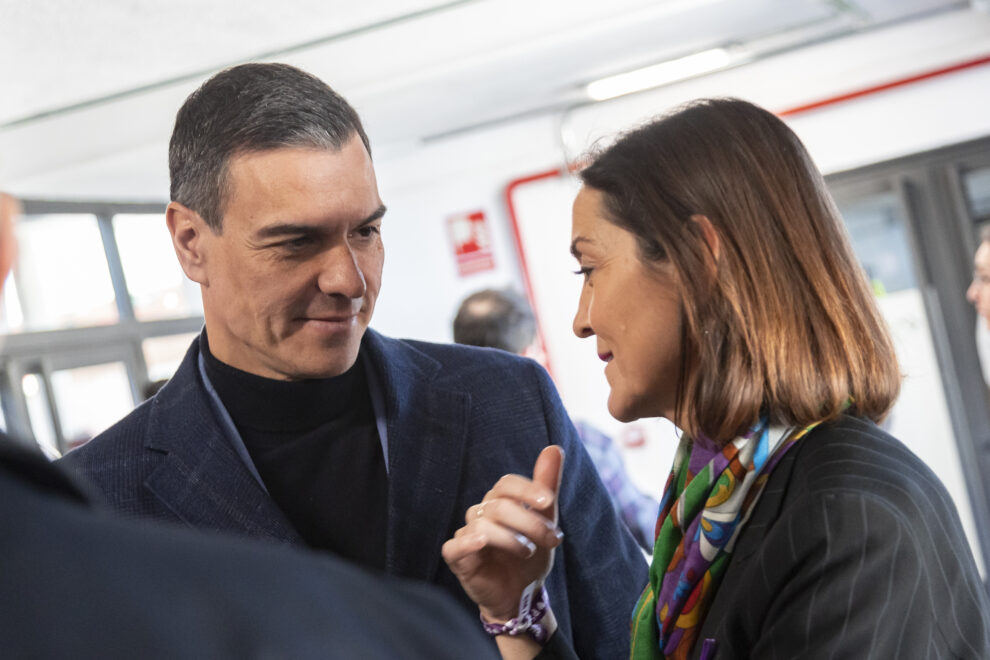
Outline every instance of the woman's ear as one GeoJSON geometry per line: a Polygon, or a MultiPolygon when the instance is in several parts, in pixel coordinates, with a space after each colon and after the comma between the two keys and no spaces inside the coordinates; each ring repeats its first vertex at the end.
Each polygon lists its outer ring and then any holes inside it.
{"type": "Polygon", "coordinates": [[[691,220],[697,224],[701,231],[703,237],[715,262],[718,262],[720,255],[720,239],[718,234],[711,222],[705,215],[696,214],[691,216],[691,220]]]}
{"type": "Polygon", "coordinates": [[[191,280],[205,286],[209,284],[207,274],[208,248],[211,239],[215,234],[198,213],[173,200],[166,209],[166,221],[178,260],[186,276],[191,280]]]}
{"type": "Polygon", "coordinates": [[[707,246],[711,258],[708,269],[711,276],[715,277],[720,256],[720,251],[721,247],[719,234],[707,217],[699,214],[691,215],[691,219],[700,230],[701,235],[707,246]]]}

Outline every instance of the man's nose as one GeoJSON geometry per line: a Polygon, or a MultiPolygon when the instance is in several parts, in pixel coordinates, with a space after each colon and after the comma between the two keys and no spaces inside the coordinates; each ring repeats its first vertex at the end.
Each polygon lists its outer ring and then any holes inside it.
{"type": "Polygon", "coordinates": [[[366,281],[356,256],[349,246],[335,246],[323,255],[318,280],[318,284],[320,291],[328,295],[337,295],[352,299],[360,299],[365,295],[367,288],[366,281]]]}
{"type": "Polygon", "coordinates": [[[974,304],[977,302],[978,286],[977,282],[974,280],[967,289],[966,294],[966,298],[970,303],[974,304]]]}

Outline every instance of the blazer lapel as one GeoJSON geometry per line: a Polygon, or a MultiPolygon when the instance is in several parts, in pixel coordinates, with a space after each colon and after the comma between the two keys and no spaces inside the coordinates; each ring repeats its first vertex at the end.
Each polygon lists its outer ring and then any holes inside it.
{"type": "Polygon", "coordinates": [[[471,399],[466,392],[441,388],[432,383],[442,368],[439,362],[405,343],[383,337],[369,330],[366,337],[371,359],[380,377],[384,396],[387,421],[389,480],[386,568],[389,573],[429,581],[434,579],[439,566],[441,546],[448,538],[453,518],[463,513],[454,510],[459,492],[471,399]]]}
{"type": "Polygon", "coordinates": [[[146,437],[146,450],[167,454],[144,484],[173,514],[192,526],[302,543],[300,536],[249,471],[224,435],[223,429],[199,375],[197,338],[176,374],[153,401],[146,437]]]}

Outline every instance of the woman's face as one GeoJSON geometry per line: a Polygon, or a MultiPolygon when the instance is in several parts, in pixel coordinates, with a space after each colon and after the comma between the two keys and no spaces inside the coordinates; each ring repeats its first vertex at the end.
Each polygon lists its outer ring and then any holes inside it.
{"type": "Polygon", "coordinates": [[[984,241],[980,245],[974,257],[973,270],[973,279],[966,293],[966,297],[974,306],[980,317],[990,326],[990,242],[984,241]]]}
{"type": "Polygon", "coordinates": [[[585,186],[574,201],[571,250],[579,264],[584,280],[573,329],[578,338],[596,336],[598,356],[606,363],[605,374],[611,389],[608,404],[610,415],[625,422],[644,417],[663,416],[673,420],[680,367],[682,311],[673,268],[665,264],[649,266],[641,262],[635,235],[609,222],[603,215],[603,194],[585,186]]]}

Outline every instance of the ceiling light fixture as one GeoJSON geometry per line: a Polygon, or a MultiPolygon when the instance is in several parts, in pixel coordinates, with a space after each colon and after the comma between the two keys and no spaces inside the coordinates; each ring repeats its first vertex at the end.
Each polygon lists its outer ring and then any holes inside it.
{"type": "Polygon", "coordinates": [[[603,78],[590,83],[586,87],[586,93],[595,101],[605,100],[670,83],[722,69],[737,61],[736,57],[725,48],[714,48],[624,73],[603,78]]]}

